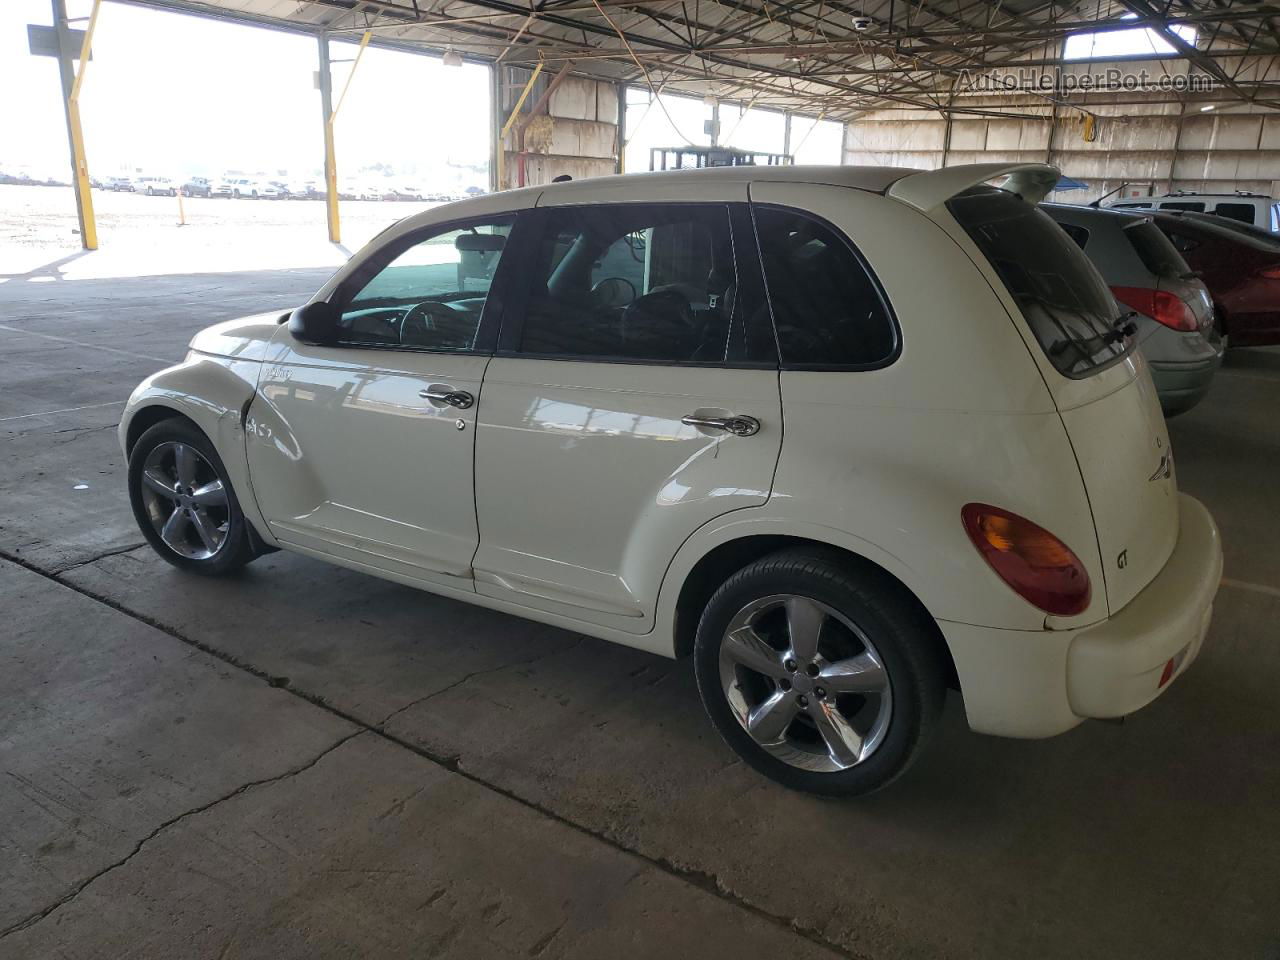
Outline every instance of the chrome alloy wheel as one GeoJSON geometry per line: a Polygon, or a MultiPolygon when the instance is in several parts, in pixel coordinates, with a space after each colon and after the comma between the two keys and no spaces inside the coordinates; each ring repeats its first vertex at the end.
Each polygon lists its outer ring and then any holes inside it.
{"type": "Polygon", "coordinates": [[[885,738],[892,712],[892,693],[889,677],[880,655],[865,634],[836,610],[818,601],[797,595],[783,594],[761,598],[743,607],[731,620],[719,647],[719,671],[723,691],[733,715],[752,739],[772,756],[796,768],[814,772],[833,772],[848,769],[867,759],[885,738]]]}
{"type": "Polygon", "coordinates": [[[156,445],[149,453],[144,464],[140,480],[143,503],[154,530],[164,543],[177,554],[193,560],[209,559],[217,553],[226,541],[230,525],[230,507],[226,488],[213,466],[191,444],[168,440],[156,445]]]}

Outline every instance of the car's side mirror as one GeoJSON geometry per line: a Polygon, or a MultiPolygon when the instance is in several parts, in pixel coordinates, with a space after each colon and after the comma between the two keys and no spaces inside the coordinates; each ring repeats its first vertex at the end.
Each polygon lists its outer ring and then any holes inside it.
{"type": "Polygon", "coordinates": [[[318,301],[303,305],[292,312],[288,322],[290,334],[296,339],[302,342],[317,345],[328,345],[337,342],[341,313],[337,307],[326,301],[318,301]]]}

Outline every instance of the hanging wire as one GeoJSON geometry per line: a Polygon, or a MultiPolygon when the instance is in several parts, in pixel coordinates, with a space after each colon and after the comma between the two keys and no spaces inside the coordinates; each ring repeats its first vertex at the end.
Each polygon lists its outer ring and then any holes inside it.
{"type": "Polygon", "coordinates": [[[647,70],[638,57],[627,38],[601,5],[599,0],[592,0],[594,5],[602,16],[615,31],[643,76],[651,94],[657,101],[670,126],[680,138],[690,145],[694,145],[693,141],[682,133],[671,117],[659,94],[655,88],[647,70]]]}

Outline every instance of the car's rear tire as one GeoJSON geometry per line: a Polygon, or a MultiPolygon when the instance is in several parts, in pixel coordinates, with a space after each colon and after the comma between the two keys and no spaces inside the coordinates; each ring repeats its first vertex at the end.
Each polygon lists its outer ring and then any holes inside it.
{"type": "Polygon", "coordinates": [[[930,735],[940,715],[946,683],[936,624],[904,588],[877,568],[816,547],[785,550],[760,559],[736,573],[717,590],[705,608],[696,635],[694,656],[697,685],[708,715],[725,741],[754,769],[789,788],[833,796],[858,795],[881,789],[902,774],[930,735]]]}
{"type": "Polygon", "coordinates": [[[224,465],[210,440],[189,421],[178,416],[155,424],[140,436],[130,451],[128,477],[130,498],[136,520],[145,538],[163,559],[182,570],[212,576],[225,575],[241,568],[257,556],[257,540],[244,517],[224,465]]]}

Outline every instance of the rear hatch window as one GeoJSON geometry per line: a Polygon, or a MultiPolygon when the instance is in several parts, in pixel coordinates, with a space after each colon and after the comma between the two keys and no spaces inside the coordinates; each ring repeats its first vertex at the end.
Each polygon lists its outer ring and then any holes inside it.
{"type": "Polygon", "coordinates": [[[1045,353],[1056,369],[1070,378],[1085,378],[1118,361],[1133,347],[1133,341],[1121,338],[1115,331],[1119,310],[1109,289],[1080,247],[1046,214],[1012,193],[989,187],[975,187],[956,195],[947,204],[948,210],[984,254],[1008,290],[1045,353]]]}
{"type": "Polygon", "coordinates": [[[1207,289],[1190,268],[1170,239],[1149,219],[1126,226],[1124,234],[1146,269],[1156,278],[1157,289],[1171,294],[1182,300],[1192,312],[1197,329],[1203,329],[1213,321],[1212,307],[1207,289]]]}
{"type": "Polygon", "coordinates": [[[1155,276],[1170,279],[1186,278],[1191,272],[1189,267],[1173,244],[1150,219],[1132,224],[1125,229],[1125,235],[1145,267],[1155,276]]]}

